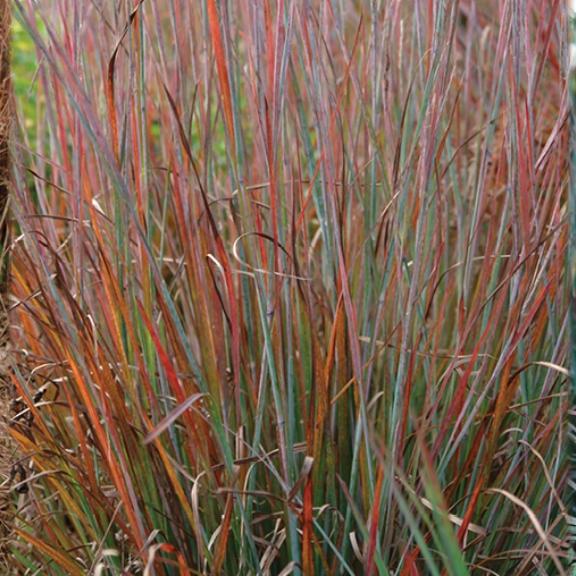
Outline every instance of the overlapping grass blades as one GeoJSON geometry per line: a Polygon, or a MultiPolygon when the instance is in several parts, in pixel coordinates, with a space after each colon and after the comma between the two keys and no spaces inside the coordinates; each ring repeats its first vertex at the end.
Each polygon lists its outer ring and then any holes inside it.
{"type": "Polygon", "coordinates": [[[14,243],[13,326],[19,354],[13,382],[19,396],[12,430],[26,457],[18,487],[30,490],[20,511],[15,561],[30,574],[505,574],[562,573],[567,563],[566,456],[568,299],[565,263],[567,248],[568,130],[566,8],[560,0],[376,2],[281,0],[277,2],[152,0],[127,3],[62,0],[35,3],[15,0],[15,16],[37,46],[39,120],[29,147],[16,147],[16,219],[20,234],[14,243]]]}

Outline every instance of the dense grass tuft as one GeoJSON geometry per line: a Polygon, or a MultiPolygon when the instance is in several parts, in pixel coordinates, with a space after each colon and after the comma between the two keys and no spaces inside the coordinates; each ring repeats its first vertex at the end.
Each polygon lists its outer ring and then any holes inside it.
{"type": "Polygon", "coordinates": [[[19,512],[15,562],[28,574],[74,575],[93,574],[365,574],[369,575],[562,574],[568,558],[565,498],[568,328],[567,250],[568,128],[566,8],[560,0],[296,1],[155,0],[131,2],[73,0],[15,1],[15,17],[36,46],[36,123],[15,148],[15,214],[20,233],[14,243],[12,319],[18,355],[14,381],[18,396],[12,430],[24,454],[15,491],[28,487],[19,512]]]}

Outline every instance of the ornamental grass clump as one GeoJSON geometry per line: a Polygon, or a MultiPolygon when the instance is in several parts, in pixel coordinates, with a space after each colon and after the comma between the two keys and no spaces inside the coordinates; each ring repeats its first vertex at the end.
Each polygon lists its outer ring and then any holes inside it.
{"type": "Polygon", "coordinates": [[[81,0],[15,1],[15,17],[34,42],[38,66],[33,88],[38,96],[33,131],[22,126],[15,149],[12,308],[15,399],[11,430],[22,454],[14,487],[22,491],[12,558],[23,574],[123,574],[364,574],[371,575],[564,574],[569,558],[566,490],[569,468],[566,454],[568,297],[566,282],[568,162],[567,10],[560,0],[387,2],[154,0],[125,3],[81,0]]]}

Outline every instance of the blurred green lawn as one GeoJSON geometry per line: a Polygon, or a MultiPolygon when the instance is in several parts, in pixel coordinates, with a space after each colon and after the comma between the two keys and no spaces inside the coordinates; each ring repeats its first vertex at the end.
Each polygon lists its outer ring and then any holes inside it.
{"type": "Polygon", "coordinates": [[[37,66],[36,53],[33,42],[29,35],[19,22],[13,20],[12,27],[12,46],[11,59],[13,83],[17,106],[29,138],[33,143],[35,135],[37,122],[37,112],[36,93],[33,84],[37,66]]]}

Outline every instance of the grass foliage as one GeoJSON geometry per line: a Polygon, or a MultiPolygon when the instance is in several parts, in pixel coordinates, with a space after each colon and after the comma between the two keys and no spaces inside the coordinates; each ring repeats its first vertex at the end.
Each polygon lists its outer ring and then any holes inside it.
{"type": "Polygon", "coordinates": [[[23,451],[12,489],[21,493],[14,561],[26,575],[134,574],[363,574],[372,575],[563,574],[567,563],[566,459],[568,292],[566,284],[568,161],[567,12],[561,0],[419,0],[415,2],[332,0],[142,0],[131,2],[72,0],[15,0],[14,17],[36,45],[36,119],[32,133],[21,116],[20,144],[15,149],[15,221],[12,321],[16,350],[13,435],[23,451]]]}

